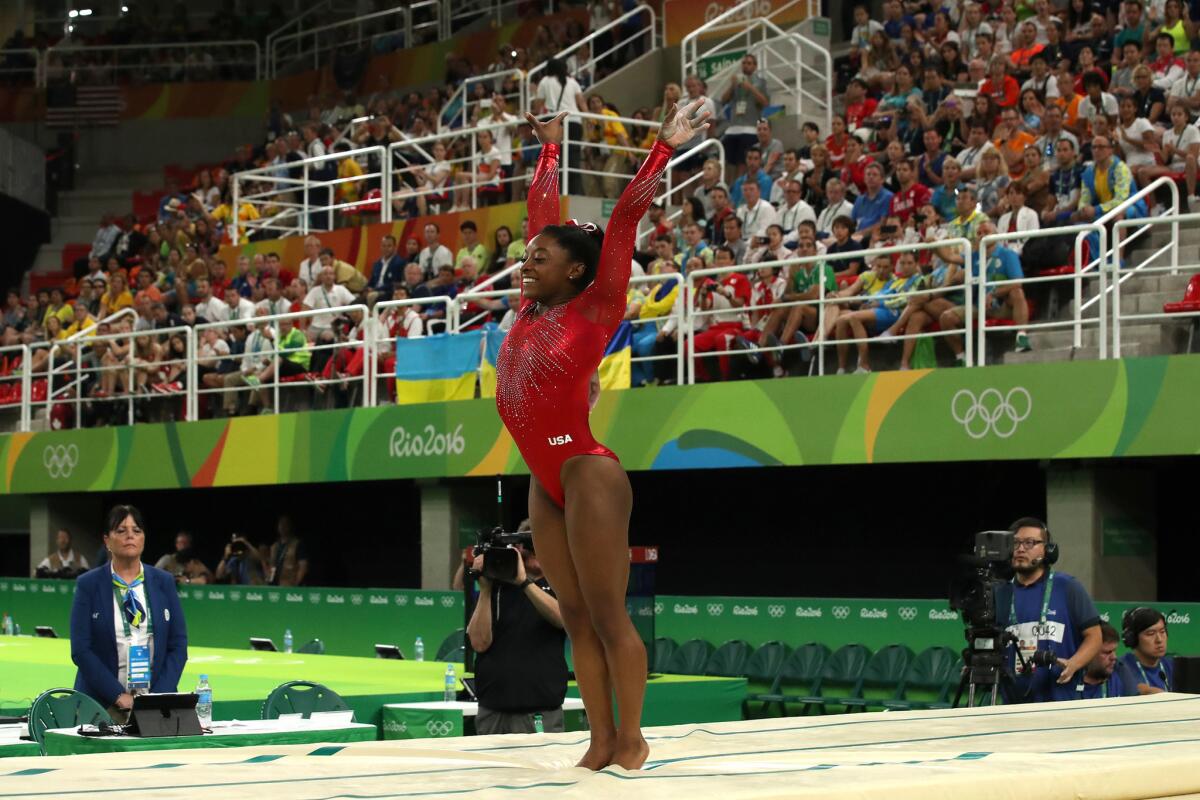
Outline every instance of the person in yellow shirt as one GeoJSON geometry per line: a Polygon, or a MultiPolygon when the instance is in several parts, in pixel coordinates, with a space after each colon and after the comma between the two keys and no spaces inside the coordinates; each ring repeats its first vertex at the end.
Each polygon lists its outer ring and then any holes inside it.
{"type": "Polygon", "coordinates": [[[95,327],[97,320],[83,303],[77,303],[74,312],[73,322],[65,329],[65,339],[73,336],[82,331],[86,331],[83,336],[89,337],[93,336],[97,333],[95,327]]]}
{"type": "Polygon", "coordinates": [[[607,106],[600,95],[592,94],[587,101],[590,113],[613,118],[612,122],[589,119],[585,120],[585,140],[590,146],[586,148],[588,167],[593,173],[584,175],[585,189],[589,195],[616,198],[621,191],[624,177],[631,173],[631,142],[627,131],[623,124],[616,119],[619,115],[607,106]]]}
{"type": "Polygon", "coordinates": [[[124,308],[133,307],[133,294],[127,289],[125,273],[117,271],[111,274],[108,290],[100,298],[100,319],[107,317],[124,308]]]}
{"type": "MultiPolygon", "coordinates": [[[[359,200],[361,193],[362,181],[348,180],[362,176],[365,172],[355,158],[347,156],[338,161],[337,176],[340,182],[336,186],[336,194],[338,203],[354,203],[359,200]]],[[[347,153],[351,148],[348,142],[340,141],[333,148],[335,153],[347,153]]],[[[349,214],[354,209],[344,209],[349,214]]]]}
{"type": "Polygon", "coordinates": [[[50,300],[42,319],[42,325],[45,327],[51,317],[57,317],[62,329],[68,326],[74,321],[74,309],[64,301],[63,289],[56,287],[50,290],[50,300]]]}
{"type": "MultiPolygon", "coordinates": [[[[659,273],[662,279],[644,294],[638,314],[639,319],[656,321],[640,323],[633,328],[631,349],[633,359],[646,358],[655,354],[659,343],[665,340],[661,319],[671,314],[680,291],[681,281],[676,262],[672,259],[661,264],[659,273]]],[[[639,361],[632,364],[631,384],[635,387],[653,383],[656,362],[639,361]]],[[[689,264],[690,269],[703,269],[707,264],[699,257],[694,257],[689,264]]]]}
{"type": "MultiPolygon", "coordinates": [[[[249,231],[244,223],[259,219],[260,215],[257,209],[248,202],[244,202],[239,205],[238,216],[238,244],[247,244],[249,231]]],[[[232,203],[224,202],[215,208],[209,216],[210,224],[220,223],[224,225],[224,232],[223,237],[228,243],[231,235],[229,223],[233,218],[232,203]]]]}

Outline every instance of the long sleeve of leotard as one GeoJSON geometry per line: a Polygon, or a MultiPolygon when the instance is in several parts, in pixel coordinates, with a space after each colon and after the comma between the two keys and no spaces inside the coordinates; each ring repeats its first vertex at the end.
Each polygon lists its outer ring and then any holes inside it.
{"type": "Polygon", "coordinates": [[[581,298],[587,306],[587,315],[606,328],[615,328],[624,317],[626,296],[631,272],[631,262],[636,240],[638,223],[648,209],[658,189],[662,175],[674,150],[660,141],[655,141],[649,154],[636,175],[624,190],[613,211],[605,232],[602,250],[595,279],[581,298]]]}
{"type": "Polygon", "coordinates": [[[527,196],[528,235],[530,240],[548,225],[558,224],[560,220],[559,193],[560,145],[555,143],[547,143],[542,146],[527,196]]]}

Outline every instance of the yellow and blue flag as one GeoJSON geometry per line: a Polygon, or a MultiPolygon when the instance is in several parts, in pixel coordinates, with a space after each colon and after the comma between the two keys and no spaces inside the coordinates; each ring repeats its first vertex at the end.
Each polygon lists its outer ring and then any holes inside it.
{"type": "Polygon", "coordinates": [[[496,365],[499,351],[507,332],[502,330],[494,323],[488,323],[483,326],[484,336],[483,356],[480,368],[480,396],[486,398],[496,396],[496,365]]]}
{"type": "Polygon", "coordinates": [[[439,402],[474,398],[477,373],[480,366],[483,331],[478,330],[454,335],[441,334],[417,338],[396,338],[396,380],[398,404],[439,402]]]}
{"type": "Polygon", "coordinates": [[[599,366],[600,384],[602,390],[619,389],[629,389],[631,385],[632,329],[630,321],[623,321],[614,332],[599,366]]]}

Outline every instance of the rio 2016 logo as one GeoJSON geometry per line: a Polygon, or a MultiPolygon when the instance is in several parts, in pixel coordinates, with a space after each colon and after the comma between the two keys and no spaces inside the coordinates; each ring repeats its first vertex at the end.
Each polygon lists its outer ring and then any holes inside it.
{"type": "Polygon", "coordinates": [[[463,425],[459,424],[453,432],[440,432],[431,424],[425,426],[421,433],[411,433],[400,425],[393,429],[389,443],[389,455],[393,458],[401,458],[448,455],[462,455],[465,451],[465,439],[463,435],[463,425]]]}

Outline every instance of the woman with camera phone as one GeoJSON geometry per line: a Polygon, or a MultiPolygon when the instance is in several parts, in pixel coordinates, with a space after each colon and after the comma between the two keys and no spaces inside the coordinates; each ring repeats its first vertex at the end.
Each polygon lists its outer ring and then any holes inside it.
{"type": "Polygon", "coordinates": [[[520,271],[521,298],[517,318],[502,344],[497,363],[497,408],[531,472],[529,508],[535,547],[546,575],[559,600],[563,620],[572,645],[575,670],[591,728],[591,742],[579,765],[596,770],[612,765],[638,770],[649,753],[640,729],[647,668],[645,649],[626,611],[624,598],[629,571],[628,529],[633,497],[628,479],[616,456],[593,438],[589,425],[589,385],[609,340],[623,318],[637,224],[650,205],[674,149],[708,127],[701,97],[683,107],[671,105],[648,157],[616,203],[606,234],[593,224],[572,221],[559,225],[559,175],[564,113],[545,122],[525,115],[543,145],[527,196],[529,243],[520,271]],[[615,695],[621,725],[616,725],[611,698],[615,695]]]}

